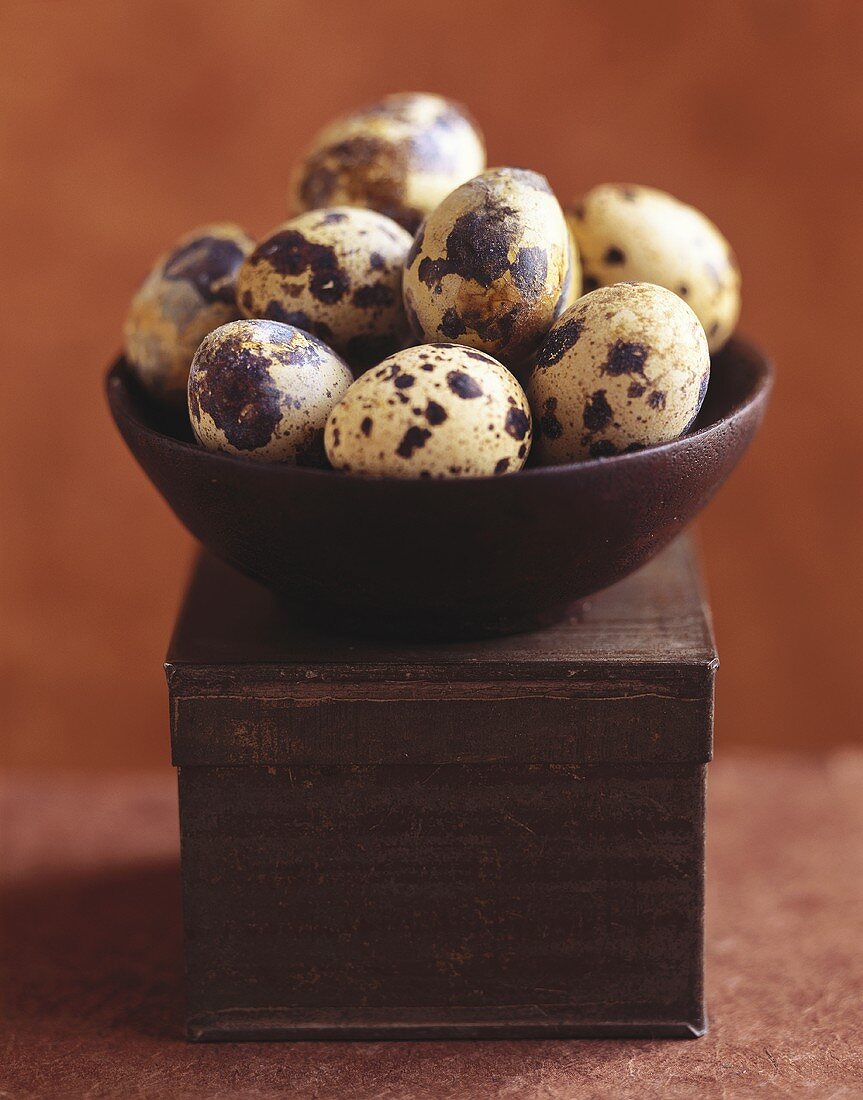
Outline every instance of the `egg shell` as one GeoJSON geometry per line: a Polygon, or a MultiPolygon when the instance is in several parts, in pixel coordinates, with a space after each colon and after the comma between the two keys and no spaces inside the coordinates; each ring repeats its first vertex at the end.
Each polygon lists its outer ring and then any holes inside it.
{"type": "Polygon", "coordinates": [[[583,292],[583,276],[580,259],[580,255],[576,241],[567,224],[568,234],[568,266],[558,311],[559,315],[581,297],[583,292]]]}
{"type": "Polygon", "coordinates": [[[342,204],[367,207],[393,218],[413,234],[423,216],[435,207],[450,191],[485,168],[485,150],[482,134],[464,107],[437,95],[422,93],[398,93],[333,121],[318,134],[292,177],[291,200],[294,210],[305,210],[342,204]]]}
{"type": "Polygon", "coordinates": [[[475,177],[450,194],[420,227],[406,262],[404,281],[405,306],[415,339],[431,341],[449,339],[487,352],[515,371],[525,365],[565,306],[572,289],[572,247],[563,213],[545,178],[535,172],[514,168],[496,168],[475,177]]]}
{"type": "Polygon", "coordinates": [[[516,378],[494,359],[484,353],[449,343],[437,343],[413,347],[395,354],[357,380],[330,415],[325,432],[326,453],[334,468],[353,474],[399,478],[445,478],[509,474],[521,469],[527,457],[532,438],[531,416],[527,398],[516,378]]]}
{"type": "Polygon", "coordinates": [[[254,246],[254,240],[237,225],[221,223],[201,227],[182,237],[175,247],[159,259],[133,298],[124,325],[125,357],[143,387],[157,398],[171,405],[185,405],[188,377],[192,356],[206,334],[221,325],[240,316],[235,293],[235,277],[243,261],[254,246]]]}
{"type": "Polygon", "coordinates": [[[225,324],[207,336],[194,355],[189,379],[188,396],[190,417],[195,436],[205,448],[262,460],[307,465],[325,465],[322,430],[333,407],[347,391],[353,378],[348,367],[329,347],[311,335],[292,326],[267,320],[240,320],[225,324]]]}
{"type": "Polygon", "coordinates": [[[243,314],[248,317],[261,317],[292,324],[312,333],[343,355],[358,374],[404,345],[408,331],[402,303],[401,288],[404,262],[412,242],[410,235],[391,219],[368,209],[336,207],[303,214],[285,223],[259,244],[246,260],[237,276],[237,293],[243,314]]]}
{"type": "Polygon", "coordinates": [[[733,334],[740,313],[740,273],[733,251],[715,225],[698,210],[659,190],[637,185],[603,184],[593,189],[567,211],[568,221],[582,258],[585,290],[629,280],[646,281],[665,287],[682,297],[697,315],[706,331],[711,352],[717,352],[733,334]]]}
{"type": "Polygon", "coordinates": [[[628,281],[588,293],[565,312],[545,340],[526,388],[533,412],[536,436],[533,450],[541,465],[552,465],[632,451],[675,439],[691,427],[706,394],[711,366],[705,331],[690,307],[670,290],[651,284],[628,281]]]}

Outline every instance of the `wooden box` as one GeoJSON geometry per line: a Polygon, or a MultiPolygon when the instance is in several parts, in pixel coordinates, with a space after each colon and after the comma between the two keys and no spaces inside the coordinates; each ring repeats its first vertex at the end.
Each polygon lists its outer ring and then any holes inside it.
{"type": "Polygon", "coordinates": [[[680,540],[637,574],[584,604],[569,621],[540,633],[479,642],[401,645],[315,635],[297,626],[277,597],[209,557],[200,560],[166,662],[174,760],[179,772],[190,1038],[194,1040],[534,1036],[699,1036],[703,1030],[704,769],[711,754],[715,650],[690,546],[680,540]]]}

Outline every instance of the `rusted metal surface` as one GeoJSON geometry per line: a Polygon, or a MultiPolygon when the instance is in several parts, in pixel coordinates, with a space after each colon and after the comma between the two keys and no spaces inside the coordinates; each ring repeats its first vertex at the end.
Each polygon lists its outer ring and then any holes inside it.
{"type": "Polygon", "coordinates": [[[273,594],[208,559],[199,566],[168,657],[174,759],[179,767],[191,1039],[256,1039],[567,1035],[698,1035],[704,1030],[702,971],[704,776],[711,745],[715,652],[688,545],[678,542],[630,580],[590,602],[579,615],[541,634],[482,642],[399,647],[317,635],[298,626],[273,594]]]}
{"type": "Polygon", "coordinates": [[[572,603],[627,576],[669,543],[709,500],[742,456],[761,420],[769,389],[770,368],[760,351],[736,338],[716,358],[708,395],[693,432],[674,442],[635,453],[566,466],[534,468],[507,477],[416,481],[358,478],[338,473],[256,461],[202,450],[183,437],[182,425],[170,423],[138,393],[122,360],[108,374],[108,395],[115,421],[136,459],[186,527],[214,554],[290,597],[293,614],[350,631],[412,637],[487,636],[540,627],[560,619],[572,603]]]}

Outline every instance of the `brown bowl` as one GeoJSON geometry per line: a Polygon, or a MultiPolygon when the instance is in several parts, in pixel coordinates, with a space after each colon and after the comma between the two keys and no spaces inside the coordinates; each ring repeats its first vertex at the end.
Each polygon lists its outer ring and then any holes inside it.
{"type": "Polygon", "coordinates": [[[121,358],[108,373],[107,392],[114,419],[131,452],[183,524],[214,554],[287,597],[295,611],[316,624],[356,632],[419,638],[450,638],[501,634],[536,628],[561,618],[572,603],[620,580],[662,549],[707,503],[740,459],[761,421],[771,384],[771,367],[762,352],[736,338],[714,359],[707,397],[694,427],[685,437],[644,451],[569,465],[533,468],[504,477],[439,480],[364,479],[328,471],[273,464],[206,451],[193,443],[187,422],[170,422],[142,396],[121,358]]]}

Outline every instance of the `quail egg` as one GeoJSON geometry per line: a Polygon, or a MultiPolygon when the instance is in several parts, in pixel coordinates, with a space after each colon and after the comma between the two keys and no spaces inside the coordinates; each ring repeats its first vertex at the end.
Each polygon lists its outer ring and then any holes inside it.
{"type": "Polygon", "coordinates": [[[195,436],[205,448],[264,460],[307,465],[325,465],[323,450],[323,429],[331,409],[347,391],[353,378],[348,367],[329,347],[311,335],[290,325],[258,319],[229,322],[207,335],[193,357],[188,386],[189,413],[195,436]]]}
{"type": "Polygon", "coordinates": [[[704,329],[691,308],[671,291],[647,282],[626,282],[595,290],[582,297],[560,317],[543,343],[526,388],[533,412],[536,434],[534,449],[541,464],[556,464],[632,451],[676,438],[688,430],[700,409],[709,382],[710,358],[704,329]]]}
{"type": "Polygon", "coordinates": [[[411,245],[411,235],[389,218],[368,209],[336,207],[307,212],[283,224],[248,256],[237,277],[237,296],[244,315],[283,321],[309,331],[344,356],[357,373],[378,362],[405,344],[407,330],[401,295],[404,260],[411,245]]]}
{"type": "Polygon", "coordinates": [[[543,175],[519,168],[495,168],[475,177],[451,193],[420,227],[407,260],[404,278],[405,308],[416,340],[449,339],[490,353],[515,371],[534,353],[571,294],[571,244],[564,216],[543,175]]]}
{"type": "Polygon", "coordinates": [[[522,468],[531,444],[531,415],[526,396],[516,378],[496,360],[482,352],[447,342],[415,346],[393,355],[355,381],[328,419],[325,434],[326,454],[334,468],[354,474],[400,478],[446,478],[508,474],[522,468]]]}
{"type": "Polygon", "coordinates": [[[333,121],[318,134],[292,179],[292,200],[294,209],[305,210],[341,204],[371,208],[391,217],[413,233],[422,217],[436,206],[450,191],[485,168],[485,149],[480,131],[463,107],[435,94],[403,93],[388,96],[376,103],[333,121]]]}
{"type": "Polygon", "coordinates": [[[719,230],[698,210],[661,191],[637,185],[603,184],[593,189],[567,211],[568,222],[581,254],[586,290],[627,280],[639,280],[655,283],[675,292],[689,304],[705,329],[712,354],[719,350],[732,335],[740,312],[740,274],[734,254],[719,230]]]}
{"type": "Polygon", "coordinates": [[[230,224],[215,224],[202,227],[182,237],[175,248],[160,258],[133,298],[124,326],[125,354],[127,362],[146,390],[169,405],[185,404],[189,367],[194,353],[204,336],[217,327],[240,316],[235,297],[235,277],[245,257],[254,248],[254,242],[240,227],[230,224]]]}

